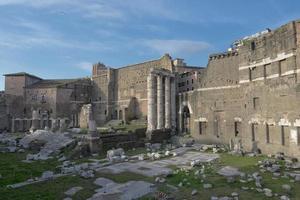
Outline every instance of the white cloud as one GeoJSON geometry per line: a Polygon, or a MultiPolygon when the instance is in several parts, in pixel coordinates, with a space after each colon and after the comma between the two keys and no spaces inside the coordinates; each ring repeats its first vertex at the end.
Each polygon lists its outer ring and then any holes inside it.
{"type": "Polygon", "coordinates": [[[117,18],[121,19],[124,17],[121,9],[115,8],[115,4],[105,0],[94,1],[72,0],[0,0],[0,6],[20,6],[31,7],[37,9],[45,9],[50,8],[56,10],[60,10],[63,14],[70,13],[80,13],[82,16],[96,18],[117,18]]]}
{"type": "Polygon", "coordinates": [[[89,62],[81,62],[77,64],[76,67],[83,70],[91,72],[92,70],[92,66],[93,64],[89,62]]]}
{"type": "Polygon", "coordinates": [[[23,49],[37,47],[42,47],[51,48],[55,47],[62,48],[78,49],[85,50],[102,50],[106,51],[112,48],[100,42],[94,42],[74,41],[69,39],[65,37],[60,33],[55,31],[49,27],[44,24],[41,24],[34,21],[15,19],[7,26],[11,28],[5,28],[0,30],[0,48],[3,47],[13,49],[23,49]]]}
{"type": "Polygon", "coordinates": [[[154,39],[152,40],[146,40],[142,43],[148,47],[161,54],[168,53],[175,55],[179,55],[180,54],[184,55],[198,53],[208,49],[212,47],[209,43],[201,41],[185,40],[164,40],[154,39]]]}

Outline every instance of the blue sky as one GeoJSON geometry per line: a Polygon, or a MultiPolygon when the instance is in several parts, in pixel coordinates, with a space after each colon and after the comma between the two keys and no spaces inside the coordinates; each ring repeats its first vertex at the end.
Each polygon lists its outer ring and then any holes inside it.
{"type": "MultiPolygon", "coordinates": [[[[165,53],[170,53],[173,58],[179,57],[185,59],[189,65],[206,66],[208,54],[225,51],[234,40],[253,34],[266,28],[275,28],[291,20],[300,18],[300,1],[292,0],[253,0],[249,1],[233,0],[111,0],[0,0],[0,70],[1,74],[24,71],[46,78],[69,78],[90,76],[91,72],[91,64],[99,61],[109,66],[117,67],[158,58],[165,53]]],[[[0,90],[4,89],[4,79],[1,75],[0,82],[0,90]]]]}

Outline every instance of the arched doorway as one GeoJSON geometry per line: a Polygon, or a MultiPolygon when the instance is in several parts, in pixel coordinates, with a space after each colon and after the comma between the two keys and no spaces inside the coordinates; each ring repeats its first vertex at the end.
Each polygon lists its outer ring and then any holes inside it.
{"type": "Polygon", "coordinates": [[[184,106],[182,112],[182,132],[186,134],[186,133],[190,133],[190,111],[188,107],[189,106],[184,106]]]}

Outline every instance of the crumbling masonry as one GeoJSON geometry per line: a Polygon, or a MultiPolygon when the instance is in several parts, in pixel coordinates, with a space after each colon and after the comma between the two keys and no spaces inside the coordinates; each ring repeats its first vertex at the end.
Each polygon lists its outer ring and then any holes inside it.
{"type": "Polygon", "coordinates": [[[96,122],[97,126],[101,126],[111,120],[121,120],[125,123],[135,120],[146,120],[148,125],[147,134],[159,130],[169,130],[179,135],[189,134],[201,143],[224,143],[236,148],[242,148],[246,151],[260,151],[266,154],[280,152],[300,158],[300,81],[299,77],[300,69],[300,21],[293,21],[273,31],[269,30],[235,41],[227,52],[210,55],[207,68],[188,66],[180,59],[173,59],[167,54],[159,59],[115,69],[98,63],[93,66],[91,78],[68,80],[45,80],[26,73],[6,74],[5,95],[0,95],[0,129],[8,129],[12,131],[28,131],[32,126],[33,120],[37,120],[33,128],[51,127],[51,121],[60,124],[63,120],[71,127],[87,127],[85,105],[91,104],[93,108],[93,118],[96,122]],[[34,110],[37,116],[33,119],[32,114],[34,110]]]}

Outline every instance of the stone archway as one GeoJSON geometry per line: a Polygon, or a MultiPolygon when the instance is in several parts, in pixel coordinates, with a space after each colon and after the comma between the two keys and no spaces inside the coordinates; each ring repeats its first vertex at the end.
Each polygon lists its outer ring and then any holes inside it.
{"type": "Polygon", "coordinates": [[[181,115],[182,121],[182,132],[186,134],[189,133],[190,133],[190,116],[191,118],[190,113],[191,115],[190,110],[188,107],[189,106],[184,106],[181,114],[182,116],[181,115]]]}

